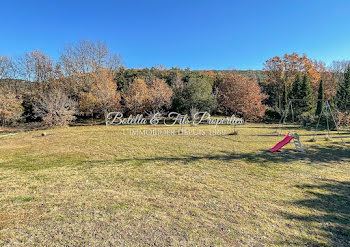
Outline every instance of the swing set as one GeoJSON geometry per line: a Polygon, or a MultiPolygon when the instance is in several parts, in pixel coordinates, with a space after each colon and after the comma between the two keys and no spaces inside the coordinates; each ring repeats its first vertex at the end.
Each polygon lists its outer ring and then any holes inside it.
{"type": "MultiPolygon", "coordinates": [[[[343,145],[346,145],[341,135],[333,113],[330,105],[328,100],[322,100],[318,99],[316,100],[311,100],[318,102],[322,101],[323,105],[317,121],[312,140],[316,140],[317,133],[319,132],[320,123],[322,118],[324,117],[326,121],[327,135],[327,139],[329,139],[330,133],[330,126],[329,124],[331,120],[334,124],[335,129],[340,138],[343,145]]],[[[285,128],[287,119],[290,115],[293,125],[295,122],[295,117],[293,107],[293,103],[298,102],[302,102],[311,101],[308,99],[289,99],[288,102],[279,122],[278,129],[277,127],[276,132],[280,135],[282,135],[282,132],[285,128]]],[[[270,151],[275,152],[281,149],[285,145],[287,144],[293,139],[297,150],[303,152],[304,152],[302,145],[300,141],[299,136],[296,132],[292,134],[288,133],[284,139],[275,145],[270,151]]]]}

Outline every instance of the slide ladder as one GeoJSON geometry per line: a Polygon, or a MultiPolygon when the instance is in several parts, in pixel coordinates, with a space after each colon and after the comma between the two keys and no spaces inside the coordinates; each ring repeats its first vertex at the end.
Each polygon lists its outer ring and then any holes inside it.
{"type": "Polygon", "coordinates": [[[301,152],[305,152],[301,143],[300,140],[295,138],[294,141],[295,146],[297,151],[301,152]]]}

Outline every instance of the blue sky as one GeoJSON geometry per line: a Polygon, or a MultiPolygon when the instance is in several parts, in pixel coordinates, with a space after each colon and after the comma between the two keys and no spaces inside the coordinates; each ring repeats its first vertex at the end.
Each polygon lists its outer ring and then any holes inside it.
{"type": "Polygon", "coordinates": [[[227,1],[171,0],[129,1],[125,0],[73,1],[43,1],[39,0],[25,1],[7,0],[0,3],[0,55],[19,55],[25,51],[39,49],[55,58],[59,57],[59,52],[65,43],[85,39],[106,41],[113,50],[122,55],[127,67],[149,67],[159,64],[169,68],[174,67],[197,69],[261,69],[264,61],[273,56],[293,52],[306,53],[309,57],[329,63],[334,60],[350,59],[350,1],[346,0],[333,1],[315,0],[286,0],[282,1],[256,0],[227,1]]]}

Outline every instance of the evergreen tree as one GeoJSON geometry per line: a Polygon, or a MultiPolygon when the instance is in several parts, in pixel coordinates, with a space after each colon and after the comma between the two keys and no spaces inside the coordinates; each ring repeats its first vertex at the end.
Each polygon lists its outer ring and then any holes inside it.
{"type": "Polygon", "coordinates": [[[300,91],[302,79],[300,73],[298,73],[295,80],[293,84],[291,95],[293,99],[300,99],[301,95],[300,97],[300,91]]]}
{"type": "Polygon", "coordinates": [[[350,109],[350,66],[348,66],[347,71],[344,77],[344,82],[345,94],[346,94],[344,98],[344,103],[345,111],[349,111],[350,109]]]}
{"type": "Polygon", "coordinates": [[[318,99],[316,111],[316,115],[320,115],[324,106],[324,87],[322,79],[319,84],[318,93],[318,99]]]}
{"type": "Polygon", "coordinates": [[[303,78],[301,86],[299,91],[300,93],[300,99],[303,99],[300,104],[300,109],[301,113],[306,113],[312,111],[314,107],[314,101],[313,92],[309,79],[307,75],[304,75],[303,78]]]}
{"type": "Polygon", "coordinates": [[[301,91],[302,78],[300,74],[301,73],[298,73],[292,87],[291,96],[291,98],[296,100],[297,101],[294,101],[292,106],[294,111],[294,114],[297,116],[299,116],[301,112],[300,109],[301,104],[302,102],[297,100],[302,98],[301,91]]]}
{"type": "Polygon", "coordinates": [[[179,112],[184,113],[189,113],[193,107],[201,111],[206,111],[211,112],[216,109],[217,105],[217,101],[216,97],[213,93],[213,88],[214,80],[207,75],[196,72],[192,72],[186,79],[187,80],[184,84],[183,88],[180,92],[176,93],[173,103],[174,108],[179,112]]]}
{"type": "Polygon", "coordinates": [[[348,66],[346,71],[344,74],[344,80],[339,83],[337,91],[336,96],[335,102],[338,109],[343,112],[346,111],[350,110],[350,66],[348,66]]]}
{"type": "Polygon", "coordinates": [[[284,108],[286,108],[288,103],[288,96],[289,96],[288,92],[288,88],[286,83],[284,83],[283,98],[283,104],[284,108]]]}

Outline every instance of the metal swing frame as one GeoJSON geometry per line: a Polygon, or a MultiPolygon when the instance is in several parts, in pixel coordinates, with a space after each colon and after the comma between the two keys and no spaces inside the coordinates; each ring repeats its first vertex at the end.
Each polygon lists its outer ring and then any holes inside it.
{"type": "MultiPolygon", "coordinates": [[[[329,123],[329,116],[324,112],[327,111],[331,117],[331,120],[333,120],[336,130],[344,146],[345,145],[346,145],[341,135],[332,110],[328,100],[324,100],[316,99],[318,100],[302,99],[289,99],[285,109],[282,114],[282,116],[279,122],[279,128],[278,126],[279,134],[280,135],[282,134],[282,130],[286,124],[286,120],[289,114],[289,111],[291,111],[292,119],[292,123],[294,123],[294,119],[293,102],[298,101],[317,101],[315,102],[323,101],[324,104],[321,110],[314,133],[313,138],[316,138],[320,122],[323,114],[326,118],[327,128],[327,134],[328,138],[330,136],[329,123]]],[[[276,132],[278,132],[277,129],[276,132]]]]}

